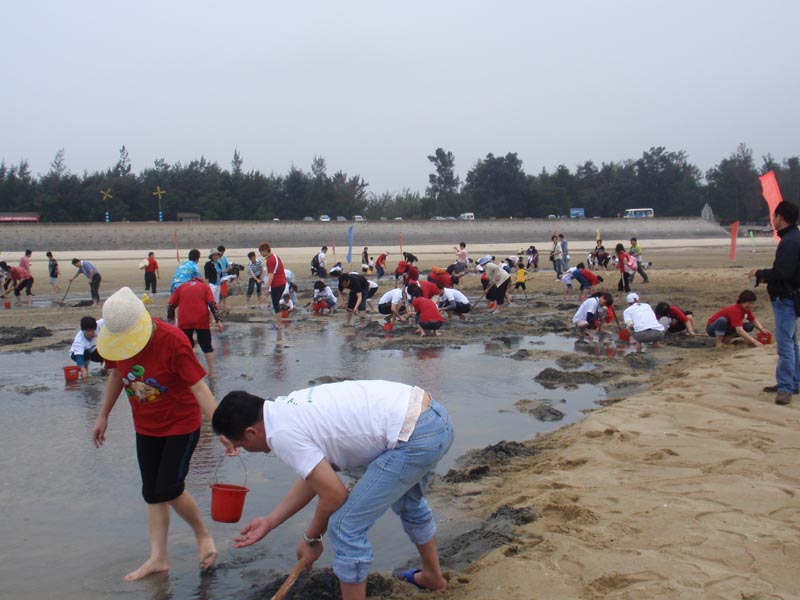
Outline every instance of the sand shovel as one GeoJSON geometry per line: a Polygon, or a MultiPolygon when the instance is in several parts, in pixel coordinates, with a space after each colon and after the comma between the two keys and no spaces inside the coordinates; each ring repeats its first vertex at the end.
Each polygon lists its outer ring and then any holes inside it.
{"type": "Polygon", "coordinates": [[[282,585],[272,597],[272,600],[283,600],[290,589],[294,584],[302,572],[305,567],[305,561],[301,558],[297,563],[282,585]]]}
{"type": "Polygon", "coordinates": [[[64,302],[70,290],[71,285],[74,279],[70,279],[66,290],[64,295],[60,301],[56,301],[59,306],[64,306],[65,302],[64,302]]]}

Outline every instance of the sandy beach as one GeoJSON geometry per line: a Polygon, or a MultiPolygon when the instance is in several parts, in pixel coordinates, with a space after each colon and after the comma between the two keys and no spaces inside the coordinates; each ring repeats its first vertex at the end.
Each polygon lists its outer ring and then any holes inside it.
{"type": "MultiPolygon", "coordinates": [[[[591,413],[578,422],[524,443],[532,452],[494,462],[479,471],[480,456],[462,470],[465,478],[450,477],[436,484],[433,501],[484,521],[499,510],[524,510],[532,517],[519,522],[508,541],[462,568],[448,570],[450,588],[431,595],[400,583],[374,597],[393,598],[418,597],[478,600],[704,598],[736,599],[800,598],[800,580],[795,571],[800,554],[797,443],[800,399],[787,406],[776,406],[762,387],[774,384],[775,346],[714,348],[711,338],[679,336],[670,339],[665,347],[626,357],[586,354],[605,384],[635,390],[591,413]]],[[[775,246],[772,239],[740,240],[736,260],[728,259],[729,242],[720,228],[682,236],[680,224],[659,240],[638,234],[647,261],[653,261],[650,284],[633,286],[645,302],[669,301],[694,312],[697,329],[702,333],[707,318],[748,287],[748,270],[771,265],[775,246]]],[[[472,324],[446,330],[442,340],[401,340],[405,344],[429,345],[542,331],[543,325],[530,318],[540,312],[553,313],[551,329],[567,336],[576,299],[563,299],[564,288],[550,270],[530,274],[529,299],[519,299],[499,318],[478,307],[472,324]]],[[[119,233],[90,245],[69,226],[53,249],[66,277],[74,272],[68,261],[74,252],[96,264],[103,275],[102,298],[124,284],[143,291],[142,275],[135,265],[153,247],[162,267],[161,289],[149,310],[160,317],[166,315],[166,291],[177,260],[169,244],[129,247],[112,243],[128,225],[118,225],[119,233]]],[[[80,316],[101,311],[74,305],[88,296],[88,283],[82,277],[74,282],[64,308],[51,303],[40,308],[0,310],[0,328],[46,326],[54,335],[0,348],[0,352],[29,351],[70,341],[80,316]]],[[[534,242],[542,255],[540,266],[547,268],[547,234],[531,239],[515,230],[504,234],[499,223],[473,241],[467,230],[448,231],[445,240],[406,242],[406,248],[419,256],[422,269],[448,264],[452,245],[465,238],[474,258],[489,253],[505,257],[534,242]]],[[[52,226],[41,230],[27,229],[23,245],[4,236],[2,258],[15,265],[24,246],[34,248],[35,299],[61,299],[50,294],[43,253],[54,239],[52,226]]],[[[320,241],[308,239],[306,244],[275,248],[302,281],[301,291],[309,288],[308,260],[320,241]]],[[[593,244],[592,226],[573,235],[572,265],[582,258],[593,244]]],[[[768,329],[773,325],[766,289],[759,286],[755,313],[768,329]]],[[[232,261],[243,262],[252,242],[225,241],[232,261]]],[[[244,323],[252,318],[239,296],[231,298],[231,318],[244,323]]],[[[390,250],[393,266],[401,250],[395,237],[369,244],[372,249],[390,250]]],[[[517,366],[542,355],[535,349],[511,357],[517,366]]],[[[477,277],[469,276],[462,287],[471,298],[479,288],[477,277]]],[[[618,273],[601,273],[616,295],[618,273]]],[[[603,232],[607,247],[627,239],[628,231],[616,238],[603,232]]],[[[346,253],[344,237],[337,248],[337,261],[346,253]]],[[[381,340],[369,340],[369,347],[380,347],[381,340]]],[[[213,242],[204,237],[203,254],[213,242]]],[[[574,375],[566,360],[563,372],[574,375]]]]}

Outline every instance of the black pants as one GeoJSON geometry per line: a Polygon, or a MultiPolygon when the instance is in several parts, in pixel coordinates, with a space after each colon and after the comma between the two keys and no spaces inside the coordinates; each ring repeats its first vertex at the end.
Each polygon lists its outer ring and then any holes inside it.
{"type": "Polygon", "coordinates": [[[618,283],[618,291],[623,291],[626,293],[630,293],[630,286],[631,274],[627,273],[628,272],[623,272],[618,283]]]}
{"type": "Polygon", "coordinates": [[[89,283],[90,287],[91,296],[94,301],[98,303],[100,302],[99,289],[101,281],[101,276],[99,273],[95,273],[89,283]]]}
{"type": "Polygon", "coordinates": [[[14,291],[14,295],[18,297],[20,296],[22,290],[25,290],[27,296],[32,296],[32,286],[34,281],[33,276],[29,278],[21,281],[15,286],[14,291]]]}
{"type": "Polygon", "coordinates": [[[281,312],[280,305],[281,300],[283,295],[288,288],[288,284],[285,284],[281,286],[272,286],[270,290],[270,295],[272,302],[274,313],[277,314],[281,312]]]}
{"type": "Polygon", "coordinates": [[[159,437],[136,434],[136,448],[142,482],[142,496],[148,504],[153,504],[167,502],[176,498],[182,494],[185,488],[184,481],[188,471],[190,461],[199,439],[200,429],[188,434],[159,437]]]}
{"type": "Polygon", "coordinates": [[[196,331],[197,339],[197,344],[200,346],[203,353],[208,354],[213,352],[212,340],[210,330],[208,329],[182,329],[182,330],[188,338],[193,349],[195,345],[194,335],[196,331]]]}
{"type": "Polygon", "coordinates": [[[150,291],[154,294],[157,293],[157,281],[156,272],[155,271],[151,272],[145,272],[144,274],[145,288],[145,292],[150,291]]]}

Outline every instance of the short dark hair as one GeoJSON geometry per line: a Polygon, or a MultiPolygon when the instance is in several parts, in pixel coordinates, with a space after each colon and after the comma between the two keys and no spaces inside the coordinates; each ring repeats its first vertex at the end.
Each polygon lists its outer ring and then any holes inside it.
{"type": "Polygon", "coordinates": [[[787,201],[783,201],[777,205],[774,211],[774,215],[776,216],[780,215],[789,225],[795,225],[798,220],[798,207],[792,203],[787,201]]]}
{"type": "Polygon", "coordinates": [[[615,248],[615,252],[624,252],[625,249],[623,244],[622,243],[618,243],[615,248]]]}
{"type": "Polygon", "coordinates": [[[350,275],[346,273],[342,273],[338,278],[338,281],[341,289],[342,284],[347,283],[348,283],[349,286],[350,279],[350,275]]]}
{"type": "Polygon", "coordinates": [[[576,268],[581,269],[586,269],[586,267],[584,263],[583,262],[579,262],[576,266],[576,268]]]}
{"type": "Polygon", "coordinates": [[[320,291],[324,291],[325,287],[327,287],[326,282],[321,280],[317,280],[313,285],[313,289],[320,291]]]}
{"type": "Polygon", "coordinates": [[[422,297],[423,294],[421,288],[417,285],[409,285],[406,289],[408,297],[415,298],[422,297]]]}
{"type": "Polygon", "coordinates": [[[244,391],[232,391],[225,396],[216,408],[212,418],[212,428],[215,434],[224,436],[232,441],[238,441],[243,439],[245,429],[259,423],[263,418],[263,407],[264,399],[244,391]]]}
{"type": "Polygon", "coordinates": [[[86,316],[81,318],[80,324],[80,328],[82,331],[91,330],[97,330],[97,322],[95,318],[90,316],[86,316]]]}
{"type": "Polygon", "coordinates": [[[255,253],[254,251],[250,251],[247,255],[248,258],[253,258],[255,257],[255,253]]]}
{"type": "Polygon", "coordinates": [[[52,258],[52,256],[53,256],[51,251],[47,251],[46,254],[47,257],[52,258]]]}
{"type": "Polygon", "coordinates": [[[633,242],[638,241],[636,237],[631,237],[630,240],[631,241],[633,242]]]}
{"type": "Polygon", "coordinates": [[[664,302],[662,301],[657,304],[654,311],[657,318],[662,318],[669,315],[670,306],[668,302],[664,302]]]}
{"type": "Polygon", "coordinates": [[[739,295],[736,302],[740,304],[748,302],[755,302],[757,298],[755,293],[751,290],[743,290],[739,295]]]}
{"type": "Polygon", "coordinates": [[[457,285],[460,283],[460,279],[459,276],[454,275],[452,276],[451,277],[451,282],[453,286],[457,285]]]}
{"type": "Polygon", "coordinates": [[[151,252],[148,252],[148,257],[150,257],[154,256],[154,252],[153,251],[149,251],[151,252]]]}
{"type": "Polygon", "coordinates": [[[198,262],[200,258],[201,254],[199,250],[200,249],[191,249],[188,256],[188,260],[194,262],[198,262]]]}
{"type": "Polygon", "coordinates": [[[258,250],[261,252],[271,253],[271,247],[269,243],[264,242],[258,246],[258,250]]]}
{"type": "Polygon", "coordinates": [[[72,265],[76,266],[81,262],[80,259],[76,258],[73,258],[71,262],[72,265]]]}
{"type": "Polygon", "coordinates": [[[30,249],[26,249],[25,251],[25,255],[28,256],[30,256],[32,254],[32,250],[30,249]]]}
{"type": "Polygon", "coordinates": [[[226,249],[224,245],[219,245],[217,248],[217,250],[221,253],[223,253],[227,250],[226,249]]]}

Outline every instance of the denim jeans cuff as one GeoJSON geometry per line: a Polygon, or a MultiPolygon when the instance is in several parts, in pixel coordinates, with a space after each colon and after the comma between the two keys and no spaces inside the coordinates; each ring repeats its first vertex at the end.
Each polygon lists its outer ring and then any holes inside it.
{"type": "Polygon", "coordinates": [[[333,561],[333,569],[334,573],[341,582],[352,584],[357,584],[366,580],[368,576],[372,562],[366,562],[362,560],[347,560],[336,556],[333,561]]]}

